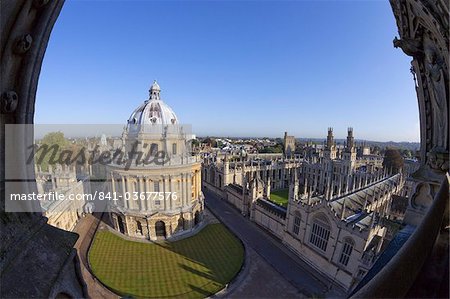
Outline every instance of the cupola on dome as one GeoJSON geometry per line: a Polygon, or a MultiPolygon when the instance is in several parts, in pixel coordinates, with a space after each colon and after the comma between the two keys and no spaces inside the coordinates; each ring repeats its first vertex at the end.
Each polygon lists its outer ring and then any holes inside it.
{"type": "Polygon", "coordinates": [[[176,115],[172,109],[165,103],[161,100],[160,95],[161,88],[155,80],[150,88],[149,93],[149,98],[133,112],[128,120],[128,125],[160,125],[179,124],[178,119],[176,115]]]}

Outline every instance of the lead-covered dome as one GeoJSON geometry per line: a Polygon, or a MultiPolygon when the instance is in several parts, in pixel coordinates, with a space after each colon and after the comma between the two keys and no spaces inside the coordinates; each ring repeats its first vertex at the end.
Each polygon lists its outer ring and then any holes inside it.
{"type": "Polygon", "coordinates": [[[172,109],[165,103],[160,99],[160,87],[155,80],[151,87],[149,91],[149,98],[133,112],[128,120],[128,125],[174,125],[179,123],[176,115],[172,109]]]}

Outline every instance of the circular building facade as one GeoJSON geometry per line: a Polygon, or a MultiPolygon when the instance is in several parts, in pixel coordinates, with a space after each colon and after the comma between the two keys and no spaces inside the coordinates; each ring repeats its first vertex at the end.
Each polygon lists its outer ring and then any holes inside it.
{"type": "Polygon", "coordinates": [[[110,213],[111,221],[115,229],[128,236],[144,238],[151,240],[164,239],[190,232],[202,221],[204,205],[201,189],[201,162],[200,158],[191,154],[190,142],[194,137],[186,126],[180,125],[177,117],[173,110],[160,99],[160,87],[155,81],[149,90],[149,98],[132,113],[122,135],[122,148],[117,155],[123,154],[123,160],[115,159],[107,168],[109,179],[109,190],[114,200],[110,200],[110,213]]]}

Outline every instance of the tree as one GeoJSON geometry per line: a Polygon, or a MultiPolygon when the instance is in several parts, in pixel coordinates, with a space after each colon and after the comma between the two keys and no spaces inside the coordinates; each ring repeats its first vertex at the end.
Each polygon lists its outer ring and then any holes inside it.
{"type": "Polygon", "coordinates": [[[215,139],[208,137],[205,139],[204,139],[202,143],[208,144],[212,147],[217,147],[217,141],[215,139]]]}
{"type": "Polygon", "coordinates": [[[68,143],[68,142],[64,136],[64,133],[59,131],[57,132],[51,132],[47,134],[40,140],[40,144],[46,144],[51,145],[56,144],[62,147],[66,146],[68,143]]]}
{"type": "Polygon", "coordinates": [[[280,138],[275,138],[275,140],[274,140],[277,145],[279,145],[283,146],[284,142],[284,139],[280,138]]]}
{"type": "Polygon", "coordinates": [[[278,145],[272,146],[267,146],[259,150],[259,153],[282,153],[283,151],[283,150],[282,146],[277,144],[278,145]]]}
{"type": "Polygon", "coordinates": [[[383,167],[388,170],[390,171],[392,168],[392,173],[398,173],[402,169],[404,164],[404,160],[399,151],[399,150],[392,148],[387,148],[385,152],[383,163],[383,167]]]}
{"type": "Polygon", "coordinates": [[[40,166],[43,171],[47,171],[49,169],[48,165],[54,165],[58,162],[61,152],[65,149],[70,145],[62,132],[51,132],[47,134],[40,140],[39,145],[40,150],[36,150],[35,163],[40,166]]]}
{"type": "Polygon", "coordinates": [[[199,146],[199,141],[196,139],[192,139],[192,146],[199,146]]]}

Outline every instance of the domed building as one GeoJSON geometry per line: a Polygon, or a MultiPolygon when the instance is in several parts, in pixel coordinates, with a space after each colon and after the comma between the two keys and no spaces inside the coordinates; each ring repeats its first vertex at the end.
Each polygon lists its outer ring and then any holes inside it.
{"type": "Polygon", "coordinates": [[[204,208],[203,195],[201,191],[201,162],[200,158],[191,154],[190,142],[195,137],[188,131],[186,126],[182,126],[173,110],[161,100],[160,94],[161,90],[155,80],[149,91],[149,99],[132,112],[122,135],[122,148],[120,152],[124,153],[123,161],[115,160],[106,168],[110,179],[109,190],[115,200],[110,200],[110,213],[111,221],[115,229],[128,236],[144,238],[151,240],[163,239],[190,232],[201,222],[204,208]]]}

